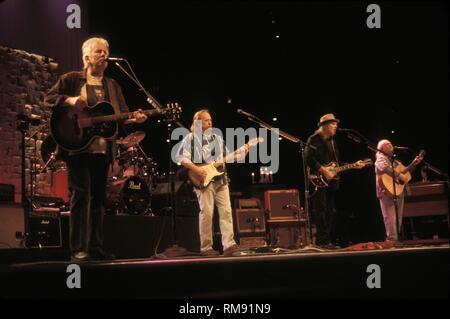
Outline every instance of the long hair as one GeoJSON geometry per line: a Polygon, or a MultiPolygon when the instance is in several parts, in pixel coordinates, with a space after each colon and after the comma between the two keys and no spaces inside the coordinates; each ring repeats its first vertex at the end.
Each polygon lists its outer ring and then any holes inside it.
{"type": "Polygon", "coordinates": [[[208,109],[201,109],[194,114],[192,122],[190,129],[191,132],[194,132],[195,125],[195,121],[198,120],[200,120],[201,115],[205,113],[210,113],[208,109]]]}
{"type": "Polygon", "coordinates": [[[86,56],[90,55],[93,47],[96,43],[101,43],[105,45],[109,52],[109,44],[107,40],[102,38],[96,37],[92,37],[85,41],[82,46],[82,58],[84,69],[85,70],[87,69],[88,65],[88,64],[85,58],[86,56]]]}

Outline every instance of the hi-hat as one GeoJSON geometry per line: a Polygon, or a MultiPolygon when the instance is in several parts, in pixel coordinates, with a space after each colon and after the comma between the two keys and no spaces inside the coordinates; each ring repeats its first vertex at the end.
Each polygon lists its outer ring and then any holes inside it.
{"type": "Polygon", "coordinates": [[[133,146],[141,142],[145,137],[145,132],[139,131],[138,131],[129,135],[122,139],[119,139],[115,142],[120,145],[125,145],[123,146],[127,147],[133,146]]]}

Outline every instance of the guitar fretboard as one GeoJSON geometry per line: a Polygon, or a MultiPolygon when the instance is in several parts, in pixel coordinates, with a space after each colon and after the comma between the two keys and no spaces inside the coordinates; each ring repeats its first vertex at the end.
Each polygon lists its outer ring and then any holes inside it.
{"type": "Polygon", "coordinates": [[[355,168],[359,165],[355,163],[352,164],[349,164],[341,166],[335,168],[335,170],[337,173],[347,170],[355,168]]]}
{"type": "MultiPolygon", "coordinates": [[[[94,124],[108,122],[112,122],[114,121],[128,119],[133,117],[133,112],[130,112],[126,113],[116,114],[100,116],[96,116],[92,118],[92,123],[94,124]]],[[[148,116],[150,116],[161,113],[157,110],[145,110],[143,112],[148,116]]]]}

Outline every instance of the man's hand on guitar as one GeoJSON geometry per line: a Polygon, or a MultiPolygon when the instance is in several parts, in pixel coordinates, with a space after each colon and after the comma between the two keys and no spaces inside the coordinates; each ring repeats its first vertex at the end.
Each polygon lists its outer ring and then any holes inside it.
{"type": "Polygon", "coordinates": [[[360,160],[355,163],[356,165],[355,169],[356,168],[357,169],[361,169],[365,167],[367,165],[363,162],[365,161],[360,160]]]}
{"type": "Polygon", "coordinates": [[[78,97],[70,97],[65,100],[65,105],[70,106],[82,107],[86,107],[87,105],[87,101],[84,97],[80,96],[76,96],[78,97]]]}
{"type": "Polygon", "coordinates": [[[195,171],[197,175],[203,179],[206,178],[207,174],[206,170],[201,167],[196,167],[195,171]]]}
{"type": "Polygon", "coordinates": [[[147,115],[141,110],[143,109],[138,109],[137,111],[133,112],[133,116],[135,120],[135,122],[140,123],[142,123],[146,121],[147,119],[147,115]]]}

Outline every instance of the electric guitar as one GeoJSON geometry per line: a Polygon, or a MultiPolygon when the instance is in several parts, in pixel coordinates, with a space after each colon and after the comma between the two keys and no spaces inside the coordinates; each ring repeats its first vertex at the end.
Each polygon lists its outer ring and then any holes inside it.
{"type": "MultiPolygon", "coordinates": [[[[414,160],[406,167],[398,161],[398,165],[394,169],[396,173],[395,184],[395,193],[400,196],[404,191],[405,186],[408,184],[412,177],[411,173],[414,169],[423,159],[425,155],[425,151],[421,150],[418,156],[416,156],[414,160]]],[[[392,196],[394,196],[394,184],[393,179],[391,174],[385,173],[378,177],[381,185],[386,191],[386,192],[392,196]]]]}
{"type": "Polygon", "coordinates": [[[234,162],[236,155],[244,151],[245,146],[251,147],[256,145],[264,141],[263,137],[259,137],[251,140],[235,151],[229,154],[225,157],[223,161],[219,162],[214,162],[202,164],[195,164],[200,167],[201,167],[205,170],[207,175],[203,178],[193,171],[188,169],[188,177],[193,186],[199,189],[203,189],[207,187],[212,182],[213,178],[224,174],[224,172],[220,172],[216,169],[223,165],[227,162],[234,162]]]}
{"type": "Polygon", "coordinates": [[[309,179],[312,184],[317,188],[321,188],[328,187],[330,182],[338,179],[338,174],[346,170],[363,168],[368,166],[373,165],[373,161],[370,159],[366,159],[350,164],[339,166],[336,162],[332,162],[324,166],[327,171],[333,176],[328,181],[322,173],[318,172],[315,174],[309,174],[309,179]]]}
{"type": "MultiPolygon", "coordinates": [[[[50,131],[56,143],[64,149],[68,151],[77,151],[82,150],[88,146],[92,141],[96,137],[112,138],[118,133],[118,121],[121,121],[133,118],[133,112],[122,113],[116,114],[112,105],[108,102],[102,101],[91,107],[63,106],[59,106],[54,109],[50,121],[50,131]]],[[[162,115],[174,120],[178,118],[181,112],[181,108],[177,103],[173,103],[160,111],[155,109],[147,110],[142,111],[149,117],[157,115],[162,115]]]]}

